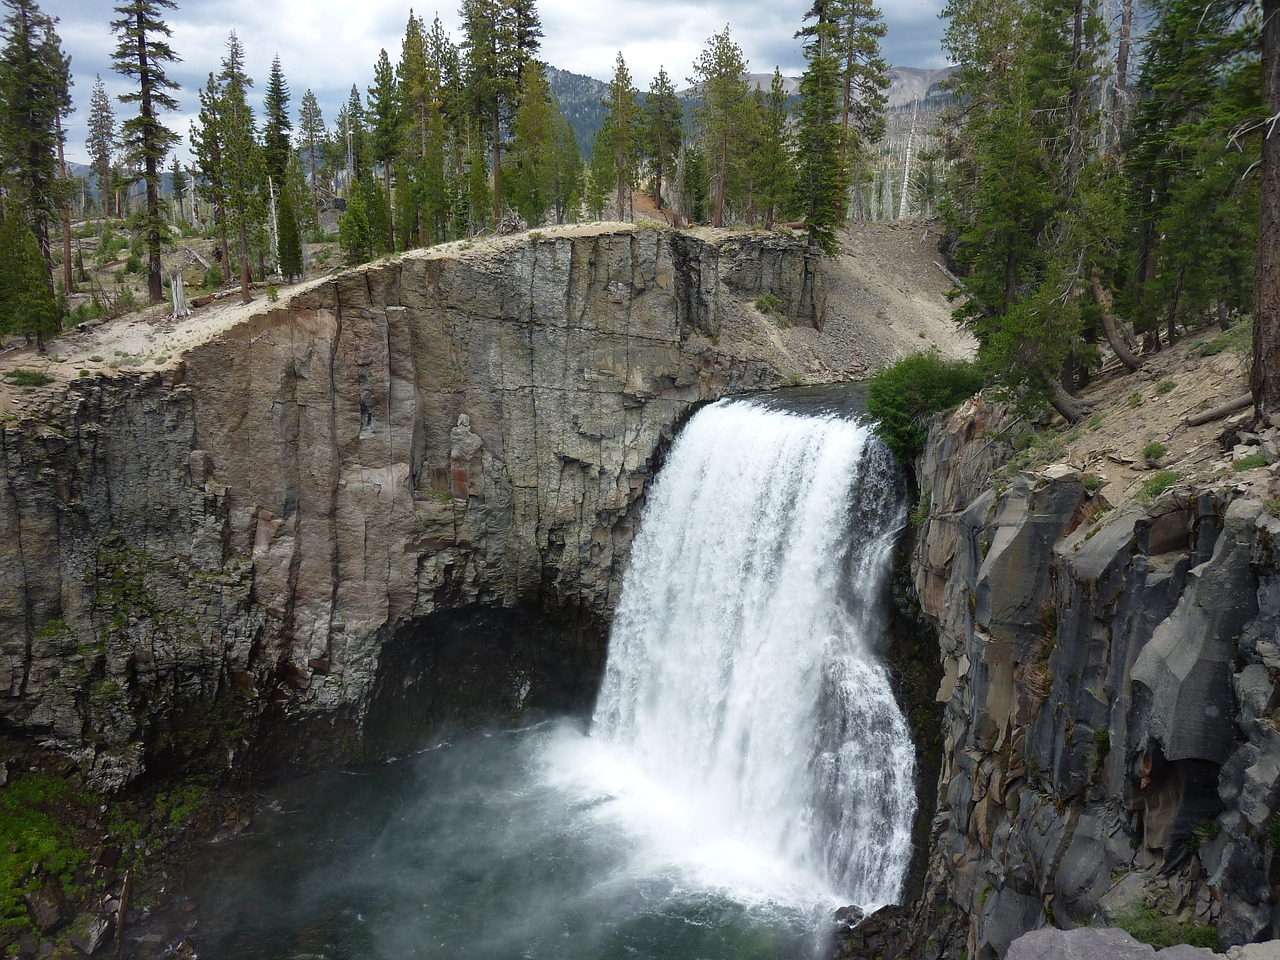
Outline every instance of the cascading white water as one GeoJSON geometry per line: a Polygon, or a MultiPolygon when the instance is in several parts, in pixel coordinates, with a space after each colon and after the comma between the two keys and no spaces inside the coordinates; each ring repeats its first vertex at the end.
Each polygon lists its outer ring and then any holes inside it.
{"type": "Polygon", "coordinates": [[[869,909],[897,899],[908,863],[914,806],[914,750],[876,649],[883,625],[882,594],[894,536],[904,519],[892,461],[864,426],[840,418],[802,416],[746,402],[721,402],[699,412],[683,430],[649,495],[612,631],[608,664],[595,716],[593,739],[606,741],[617,770],[646,783],[638,803],[658,828],[676,833],[671,850],[709,848],[726,886],[741,879],[770,897],[768,879],[732,876],[735,870],[760,870],[760,857],[736,861],[726,851],[745,844],[782,868],[781,885],[805,885],[869,909]]]}

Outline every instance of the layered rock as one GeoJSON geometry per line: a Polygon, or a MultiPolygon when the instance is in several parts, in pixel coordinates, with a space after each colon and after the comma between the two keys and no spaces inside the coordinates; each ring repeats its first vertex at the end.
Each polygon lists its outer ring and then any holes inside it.
{"type": "Polygon", "coordinates": [[[1108,510],[1079,471],[1062,465],[1032,472],[1001,471],[1000,410],[974,402],[934,429],[921,466],[920,482],[933,504],[914,557],[915,583],[925,611],[938,623],[945,679],[937,697],[945,703],[943,765],[928,892],[918,905],[912,942],[895,947],[920,956],[1000,957],[1023,932],[1049,924],[1070,928],[1153,909],[1178,924],[1216,927],[1224,945],[1277,935],[1275,878],[1280,875],[1280,746],[1278,612],[1280,605],[1279,523],[1259,500],[1239,498],[1230,485],[1174,489],[1150,505],[1108,510]]]}
{"type": "Polygon", "coordinates": [[[818,378],[841,377],[808,347],[825,319],[821,261],[799,243],[769,237],[720,240],[631,228],[509,241],[497,248],[414,254],[346,273],[257,313],[155,373],[83,378],[0,423],[0,710],[7,731],[43,739],[73,755],[102,787],[118,786],[149,767],[186,763],[216,747],[214,761],[334,758],[361,752],[367,734],[385,750],[423,724],[589,701],[604,655],[604,633],[648,478],[672,432],[696,404],[727,394],[768,389],[804,370],[818,378]],[[382,730],[365,729],[378,690],[387,698],[373,715],[382,730]],[[766,293],[776,308],[764,315],[753,304],[766,293]]]}

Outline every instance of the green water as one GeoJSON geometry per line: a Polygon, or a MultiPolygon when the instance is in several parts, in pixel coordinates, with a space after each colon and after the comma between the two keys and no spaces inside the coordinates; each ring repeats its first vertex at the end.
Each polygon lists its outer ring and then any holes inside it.
{"type": "Polygon", "coordinates": [[[795,960],[819,956],[835,903],[827,894],[755,875],[758,860],[743,857],[740,876],[733,856],[713,856],[717,863],[680,862],[688,840],[664,843],[661,812],[637,828],[634,808],[619,804],[609,780],[626,779],[582,732],[567,724],[548,724],[519,732],[467,733],[420,754],[369,770],[304,779],[281,789],[248,831],[216,848],[193,871],[201,958],[254,960],[446,958],[580,960],[795,960]]]}

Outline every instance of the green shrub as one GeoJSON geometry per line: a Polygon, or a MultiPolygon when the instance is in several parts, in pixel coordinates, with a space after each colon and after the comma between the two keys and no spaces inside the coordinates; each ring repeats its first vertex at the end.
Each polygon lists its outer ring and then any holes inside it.
{"type": "Polygon", "coordinates": [[[211,265],[206,272],[204,280],[204,288],[207,290],[215,290],[222,286],[223,276],[221,269],[216,265],[211,265]]]}
{"type": "Polygon", "coordinates": [[[1152,461],[1158,461],[1165,456],[1168,451],[1167,445],[1158,441],[1151,441],[1144,446],[1142,454],[1145,459],[1152,461]]]}
{"type": "Polygon", "coordinates": [[[1136,408],[1142,405],[1143,401],[1143,397],[1141,391],[1135,391],[1130,394],[1128,402],[1131,408],[1136,408]]]}
{"type": "Polygon", "coordinates": [[[13,385],[23,387],[37,387],[46,385],[53,382],[53,377],[43,372],[22,368],[18,368],[4,374],[5,381],[13,385]]]}
{"type": "Polygon", "coordinates": [[[1138,497],[1139,501],[1145,504],[1151,503],[1161,494],[1178,482],[1180,476],[1176,471],[1162,470],[1144,482],[1138,497]]]}
{"type": "Polygon", "coordinates": [[[778,297],[771,293],[764,293],[755,301],[755,305],[758,311],[767,314],[775,314],[781,309],[781,302],[778,297]]]}
{"type": "Polygon", "coordinates": [[[140,273],[142,267],[140,257],[136,254],[132,254],[126,259],[125,269],[127,273],[134,274],[140,273]]]}
{"type": "Polygon", "coordinates": [[[868,383],[866,403],[868,413],[877,421],[875,430],[900,459],[908,462],[921,452],[925,438],[925,422],[930,415],[949,409],[976,393],[983,385],[982,375],[972,362],[947,360],[935,351],[913,354],[878,372],[868,383]]]}
{"type": "Polygon", "coordinates": [[[1177,383],[1172,378],[1167,378],[1160,381],[1156,386],[1156,391],[1157,395],[1164,395],[1169,393],[1176,389],[1177,383]]]}

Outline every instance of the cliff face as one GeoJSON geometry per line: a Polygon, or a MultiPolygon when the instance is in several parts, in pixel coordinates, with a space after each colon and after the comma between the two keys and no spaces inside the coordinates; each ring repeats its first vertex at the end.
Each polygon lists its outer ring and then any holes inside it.
{"type": "Polygon", "coordinates": [[[604,656],[604,632],[648,477],[665,442],[695,404],[731,393],[771,388],[796,373],[839,378],[802,349],[823,325],[825,301],[819,261],[798,243],[765,237],[721,243],[650,230],[619,229],[508,242],[499,249],[411,255],[340,275],[239,322],[156,373],[74,379],[0,423],[0,718],[10,734],[43,739],[72,755],[103,788],[216,749],[215,763],[337,757],[374,745],[389,749],[422,724],[589,700],[604,656]],[[762,315],[753,302],[767,292],[775,310],[762,315]]]}
{"type": "Polygon", "coordinates": [[[970,957],[999,957],[1020,933],[1051,922],[1063,927],[1115,921],[1155,898],[1158,912],[1184,924],[1215,924],[1224,945],[1275,936],[1280,804],[1280,645],[1280,564],[1276,555],[1280,524],[1258,499],[1224,483],[1171,490],[1146,507],[1136,503],[1108,513],[1081,472],[1063,464],[1032,472],[1000,471],[1000,411],[973,402],[934,430],[921,465],[920,484],[932,501],[912,564],[922,605],[939,626],[944,677],[937,699],[945,703],[942,771],[929,888],[916,909],[932,919],[908,952],[928,957],[965,947],[970,957]]]}

